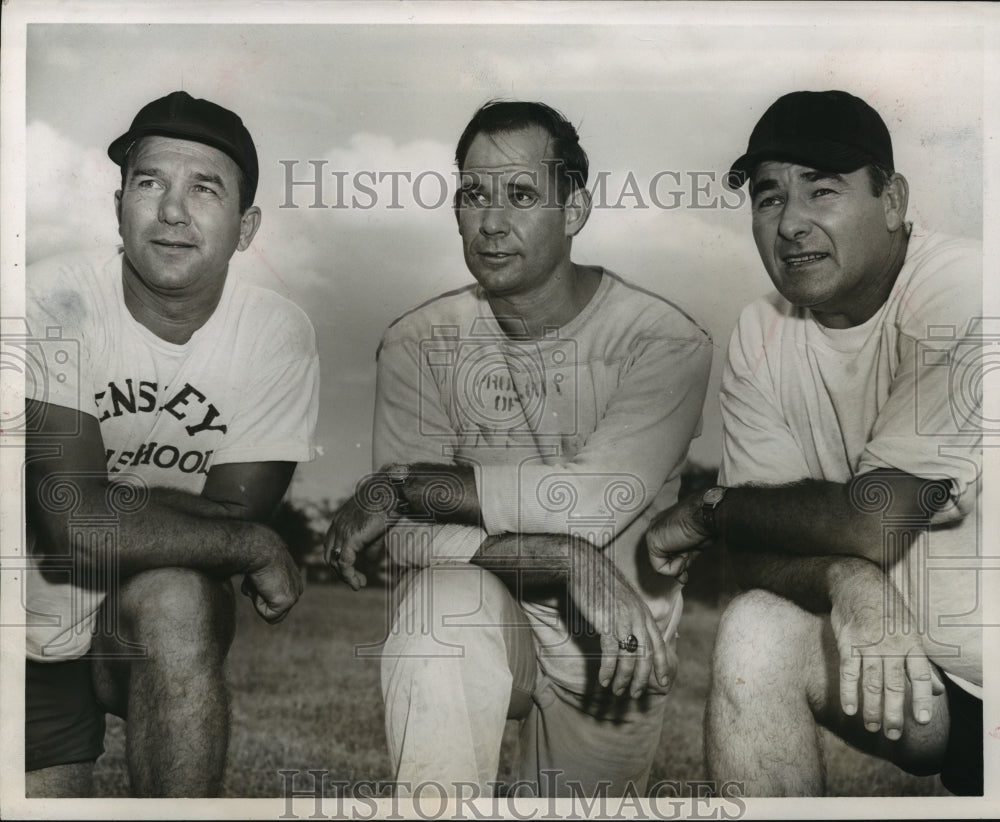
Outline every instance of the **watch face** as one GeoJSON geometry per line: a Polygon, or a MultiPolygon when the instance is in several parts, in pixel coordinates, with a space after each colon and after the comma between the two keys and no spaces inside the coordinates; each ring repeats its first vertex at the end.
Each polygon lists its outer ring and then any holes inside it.
{"type": "Polygon", "coordinates": [[[725,494],[725,489],[720,487],[714,487],[705,492],[702,503],[714,505],[721,501],[725,494]]]}

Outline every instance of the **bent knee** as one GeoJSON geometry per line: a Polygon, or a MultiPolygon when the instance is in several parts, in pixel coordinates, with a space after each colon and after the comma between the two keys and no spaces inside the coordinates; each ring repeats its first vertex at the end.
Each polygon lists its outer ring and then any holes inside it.
{"type": "Polygon", "coordinates": [[[422,570],[408,579],[398,610],[401,615],[416,609],[424,610],[428,608],[439,618],[435,621],[441,626],[458,626],[464,623],[482,625],[483,618],[500,614],[515,600],[500,580],[491,573],[471,564],[435,565],[422,570]]]}
{"type": "Polygon", "coordinates": [[[530,628],[517,602],[495,575],[471,565],[443,565],[425,569],[409,577],[401,594],[392,627],[384,649],[389,656],[467,656],[473,653],[472,648],[502,657],[512,635],[529,634],[530,628]]]}
{"type": "Polygon", "coordinates": [[[744,680],[761,677],[768,679],[781,674],[782,670],[801,670],[807,660],[818,648],[822,621],[818,617],[800,608],[789,600],[764,590],[755,589],[740,594],[727,607],[720,621],[713,658],[713,671],[724,679],[728,674],[744,680]]]}
{"type": "Polygon", "coordinates": [[[208,647],[228,646],[234,631],[234,597],[230,580],[210,576],[194,569],[170,567],[146,571],[131,577],[123,583],[118,599],[119,615],[131,638],[155,645],[177,639],[194,652],[201,653],[208,647]]]}

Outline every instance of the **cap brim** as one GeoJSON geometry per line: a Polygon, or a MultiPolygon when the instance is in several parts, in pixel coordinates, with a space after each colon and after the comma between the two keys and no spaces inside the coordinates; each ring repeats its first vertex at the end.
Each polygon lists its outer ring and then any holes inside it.
{"type": "MultiPolygon", "coordinates": [[[[147,136],[161,136],[194,141],[208,145],[221,151],[231,158],[238,166],[242,167],[238,159],[238,149],[226,142],[221,140],[212,132],[199,130],[194,124],[186,124],[181,128],[176,128],[169,125],[152,125],[131,129],[112,142],[108,148],[108,155],[118,166],[123,166],[128,152],[133,145],[140,139],[147,136]]],[[[250,169],[242,168],[244,172],[250,174],[250,169]]]]}
{"type": "Polygon", "coordinates": [[[831,141],[773,143],[744,154],[733,163],[724,183],[730,190],[736,190],[743,186],[760,163],[768,161],[789,162],[819,170],[837,173],[849,173],[875,161],[870,155],[851,146],[831,141]]]}

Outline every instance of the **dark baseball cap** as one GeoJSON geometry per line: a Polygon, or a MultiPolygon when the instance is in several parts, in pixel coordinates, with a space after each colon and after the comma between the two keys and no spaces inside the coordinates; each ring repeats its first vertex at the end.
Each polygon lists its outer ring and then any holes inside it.
{"type": "Polygon", "coordinates": [[[891,140],[887,127],[878,113],[864,101],[844,91],[831,90],[822,92],[798,91],[783,95],[769,107],[753,129],[746,153],[734,162],[726,180],[727,187],[737,189],[745,183],[757,165],[768,160],[795,163],[819,170],[837,173],[849,173],[874,162],[890,170],[894,170],[891,140]]]}
{"type": "Polygon", "coordinates": [[[125,158],[136,141],[145,136],[156,135],[189,140],[206,144],[222,151],[232,158],[247,176],[249,201],[252,202],[255,195],[259,173],[257,153],[251,136],[238,115],[208,100],[194,98],[185,91],[176,91],[144,106],[135,117],[129,130],[111,143],[107,154],[118,165],[124,167],[125,158]]]}

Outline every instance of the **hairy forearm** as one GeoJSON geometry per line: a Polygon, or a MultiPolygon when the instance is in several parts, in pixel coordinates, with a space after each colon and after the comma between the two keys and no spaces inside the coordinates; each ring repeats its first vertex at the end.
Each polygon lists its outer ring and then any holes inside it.
{"type": "Polygon", "coordinates": [[[750,552],[816,556],[845,555],[863,558],[881,565],[883,561],[883,526],[886,516],[896,516],[911,522],[929,522],[930,512],[921,507],[929,499],[943,499],[948,496],[945,484],[903,475],[874,472],[845,484],[814,480],[808,480],[781,487],[739,487],[730,489],[715,515],[717,530],[733,553],[750,552]],[[877,487],[879,495],[884,492],[885,506],[870,505],[870,491],[877,487]],[[866,487],[858,483],[872,483],[866,487]]]}
{"type": "Polygon", "coordinates": [[[75,483],[76,503],[71,515],[51,510],[54,506],[35,500],[29,509],[46,555],[55,558],[72,555],[81,570],[99,571],[108,567],[108,549],[114,550],[119,573],[125,576],[160,567],[190,567],[225,576],[255,569],[278,538],[264,525],[243,521],[234,509],[225,504],[171,489],[150,489],[146,496],[121,484],[113,485],[95,482],[75,483]],[[112,539],[72,539],[74,522],[107,523],[105,527],[112,539]]]}
{"type": "Polygon", "coordinates": [[[596,548],[583,539],[553,534],[520,534],[507,533],[487,537],[470,562],[494,573],[517,593],[536,593],[566,588],[572,574],[593,574],[601,570],[614,570],[600,567],[610,563],[596,548]]]}
{"type": "Polygon", "coordinates": [[[760,588],[787,598],[806,610],[816,613],[829,612],[841,586],[864,579],[876,579],[885,576],[875,564],[865,559],[845,556],[795,556],[765,553],[742,552],[732,554],[731,559],[739,581],[745,589],[760,588]]]}

